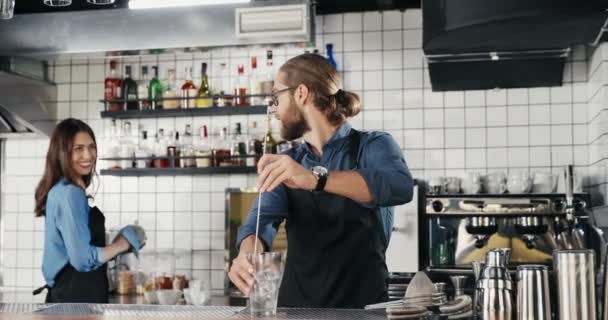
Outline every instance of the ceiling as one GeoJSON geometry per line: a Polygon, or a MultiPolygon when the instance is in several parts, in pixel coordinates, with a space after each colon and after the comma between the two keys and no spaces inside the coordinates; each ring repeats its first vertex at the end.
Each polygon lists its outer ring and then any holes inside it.
{"type": "MultiPolygon", "coordinates": [[[[369,11],[382,10],[389,10],[398,9],[403,10],[409,8],[421,8],[421,0],[316,0],[317,6],[317,14],[327,14],[347,12],[369,11]]],[[[113,5],[93,5],[84,0],[72,0],[72,5],[65,7],[51,7],[44,5],[42,0],[32,0],[28,1],[16,1],[15,6],[15,14],[23,14],[67,11],[90,10],[96,10],[122,8],[128,7],[128,0],[117,0],[113,5]]],[[[264,0],[255,0],[259,2],[264,0]]]]}

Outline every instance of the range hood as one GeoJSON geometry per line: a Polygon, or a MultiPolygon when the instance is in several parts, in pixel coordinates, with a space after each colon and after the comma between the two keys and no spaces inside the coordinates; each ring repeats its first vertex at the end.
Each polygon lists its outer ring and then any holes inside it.
{"type": "Polygon", "coordinates": [[[55,85],[48,81],[46,62],[22,58],[8,57],[0,57],[0,138],[7,138],[41,136],[50,136],[56,123],[57,115],[57,90],[55,85]]]}
{"type": "Polygon", "coordinates": [[[134,51],[148,49],[232,46],[281,43],[305,43],[313,41],[314,32],[313,28],[314,14],[309,0],[269,0],[252,2],[244,4],[232,4],[146,9],[135,10],[126,8],[101,10],[70,11],[27,14],[16,14],[12,19],[0,22],[0,55],[30,55],[41,56],[70,53],[134,51]]]}
{"type": "Polygon", "coordinates": [[[572,46],[578,44],[590,44],[594,42],[608,18],[608,14],[605,9],[606,5],[598,0],[592,0],[583,2],[572,0],[514,0],[510,1],[496,0],[431,0],[423,2],[423,49],[427,58],[432,88],[436,91],[546,86],[558,86],[562,84],[564,66],[572,46]]]}

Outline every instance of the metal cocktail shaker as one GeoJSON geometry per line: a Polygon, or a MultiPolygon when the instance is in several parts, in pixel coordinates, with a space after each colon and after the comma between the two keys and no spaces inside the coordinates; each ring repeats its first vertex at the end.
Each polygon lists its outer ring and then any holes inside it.
{"type": "Polygon", "coordinates": [[[560,320],[596,320],[596,316],[595,267],[595,251],[591,249],[583,249],[579,250],[555,250],[553,254],[554,256],[554,269],[556,273],[558,305],[557,309],[560,320]]]}
{"type": "Polygon", "coordinates": [[[476,287],[476,300],[475,313],[478,319],[491,320],[511,320],[513,313],[513,300],[512,298],[513,284],[507,269],[508,262],[510,258],[510,249],[506,248],[493,249],[488,252],[486,256],[486,262],[481,271],[476,287]]]}
{"type": "Polygon", "coordinates": [[[551,320],[551,304],[549,290],[549,276],[548,267],[543,265],[522,265],[517,268],[517,277],[518,281],[517,290],[517,320],[551,320]]]}

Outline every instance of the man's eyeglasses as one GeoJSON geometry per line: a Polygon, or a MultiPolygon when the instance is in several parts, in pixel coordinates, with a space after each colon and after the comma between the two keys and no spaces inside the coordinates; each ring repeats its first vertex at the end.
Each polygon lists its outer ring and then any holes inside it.
{"type": "Polygon", "coordinates": [[[271,96],[271,100],[269,106],[271,107],[276,106],[274,107],[278,107],[278,98],[279,94],[280,94],[287,91],[295,89],[295,87],[288,87],[286,88],[272,92],[271,96]]]}

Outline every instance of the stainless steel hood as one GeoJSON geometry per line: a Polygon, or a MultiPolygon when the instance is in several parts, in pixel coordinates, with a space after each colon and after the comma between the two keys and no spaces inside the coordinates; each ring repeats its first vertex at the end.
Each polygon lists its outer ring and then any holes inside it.
{"type": "Polygon", "coordinates": [[[46,62],[22,58],[8,57],[0,57],[0,138],[7,138],[41,136],[50,136],[57,120],[57,90],[55,85],[48,81],[46,62]]]}
{"type": "Polygon", "coordinates": [[[309,0],[259,0],[246,4],[235,4],[135,10],[125,8],[102,10],[76,11],[32,14],[17,14],[11,20],[0,21],[0,55],[41,55],[67,53],[104,52],[166,48],[209,47],[280,43],[299,43],[312,41],[314,16],[309,0]],[[241,19],[236,9],[252,9],[241,19]],[[248,28],[245,24],[249,22],[256,32],[249,35],[245,34],[248,28]],[[285,29],[286,23],[291,29],[285,29]]]}

